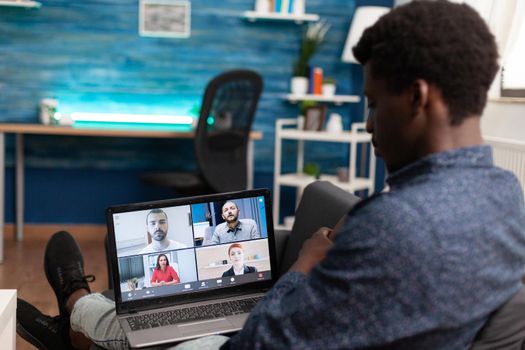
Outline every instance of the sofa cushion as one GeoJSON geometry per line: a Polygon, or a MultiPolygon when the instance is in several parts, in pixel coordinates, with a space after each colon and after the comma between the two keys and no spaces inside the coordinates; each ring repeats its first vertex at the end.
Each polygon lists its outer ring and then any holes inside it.
{"type": "Polygon", "coordinates": [[[472,350],[525,350],[525,288],[523,288],[499,309],[491,315],[485,326],[481,330],[478,334],[471,349],[472,350]]]}

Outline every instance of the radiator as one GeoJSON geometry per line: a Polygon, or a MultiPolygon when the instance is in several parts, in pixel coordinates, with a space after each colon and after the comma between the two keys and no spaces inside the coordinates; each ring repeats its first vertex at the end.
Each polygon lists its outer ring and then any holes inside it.
{"type": "Polygon", "coordinates": [[[485,136],[484,138],[487,144],[491,145],[493,149],[494,163],[498,166],[514,173],[518,178],[523,189],[525,189],[525,142],[509,139],[494,137],[489,137],[485,136]]]}

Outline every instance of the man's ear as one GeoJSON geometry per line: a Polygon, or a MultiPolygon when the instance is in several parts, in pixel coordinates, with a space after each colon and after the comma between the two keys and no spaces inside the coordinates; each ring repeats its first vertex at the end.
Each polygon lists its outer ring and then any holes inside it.
{"type": "Polygon", "coordinates": [[[412,84],[411,88],[412,96],[411,95],[412,101],[412,111],[414,116],[419,115],[425,110],[429,101],[429,85],[427,81],[422,79],[416,79],[412,84]]]}

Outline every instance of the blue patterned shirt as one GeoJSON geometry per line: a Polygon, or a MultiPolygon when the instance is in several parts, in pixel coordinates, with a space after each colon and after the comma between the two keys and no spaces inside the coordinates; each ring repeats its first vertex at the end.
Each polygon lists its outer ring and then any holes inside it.
{"type": "Polygon", "coordinates": [[[325,259],[313,269],[308,277],[294,271],[285,274],[252,312],[243,329],[223,347],[238,349],[354,349],[368,347],[387,349],[467,349],[490,314],[518,291],[525,264],[525,212],[523,195],[517,179],[510,173],[493,166],[491,150],[489,146],[478,146],[432,154],[400,170],[389,177],[390,192],[375,195],[359,204],[349,213],[345,227],[337,236],[325,259]]]}

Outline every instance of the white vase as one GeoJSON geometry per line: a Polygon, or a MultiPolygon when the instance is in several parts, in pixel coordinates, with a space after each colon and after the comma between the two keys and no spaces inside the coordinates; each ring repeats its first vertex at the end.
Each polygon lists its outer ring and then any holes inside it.
{"type": "Polygon", "coordinates": [[[304,15],[305,11],[305,0],[294,0],[293,5],[293,14],[299,16],[304,15]]]}
{"type": "Polygon", "coordinates": [[[269,0],[256,0],[255,5],[255,12],[259,13],[260,14],[265,14],[269,12],[269,9],[270,5],[269,0]]]}
{"type": "Polygon", "coordinates": [[[329,117],[328,121],[326,125],[326,130],[327,132],[338,133],[343,132],[343,126],[342,117],[340,114],[336,113],[331,113],[329,117]]]}
{"type": "Polygon", "coordinates": [[[326,84],[322,84],[322,95],[326,97],[332,97],[335,95],[336,85],[331,83],[324,83],[326,84]]]}
{"type": "Polygon", "coordinates": [[[308,89],[308,78],[304,77],[292,77],[290,87],[291,85],[291,93],[295,95],[302,95],[307,93],[308,89]]]}

